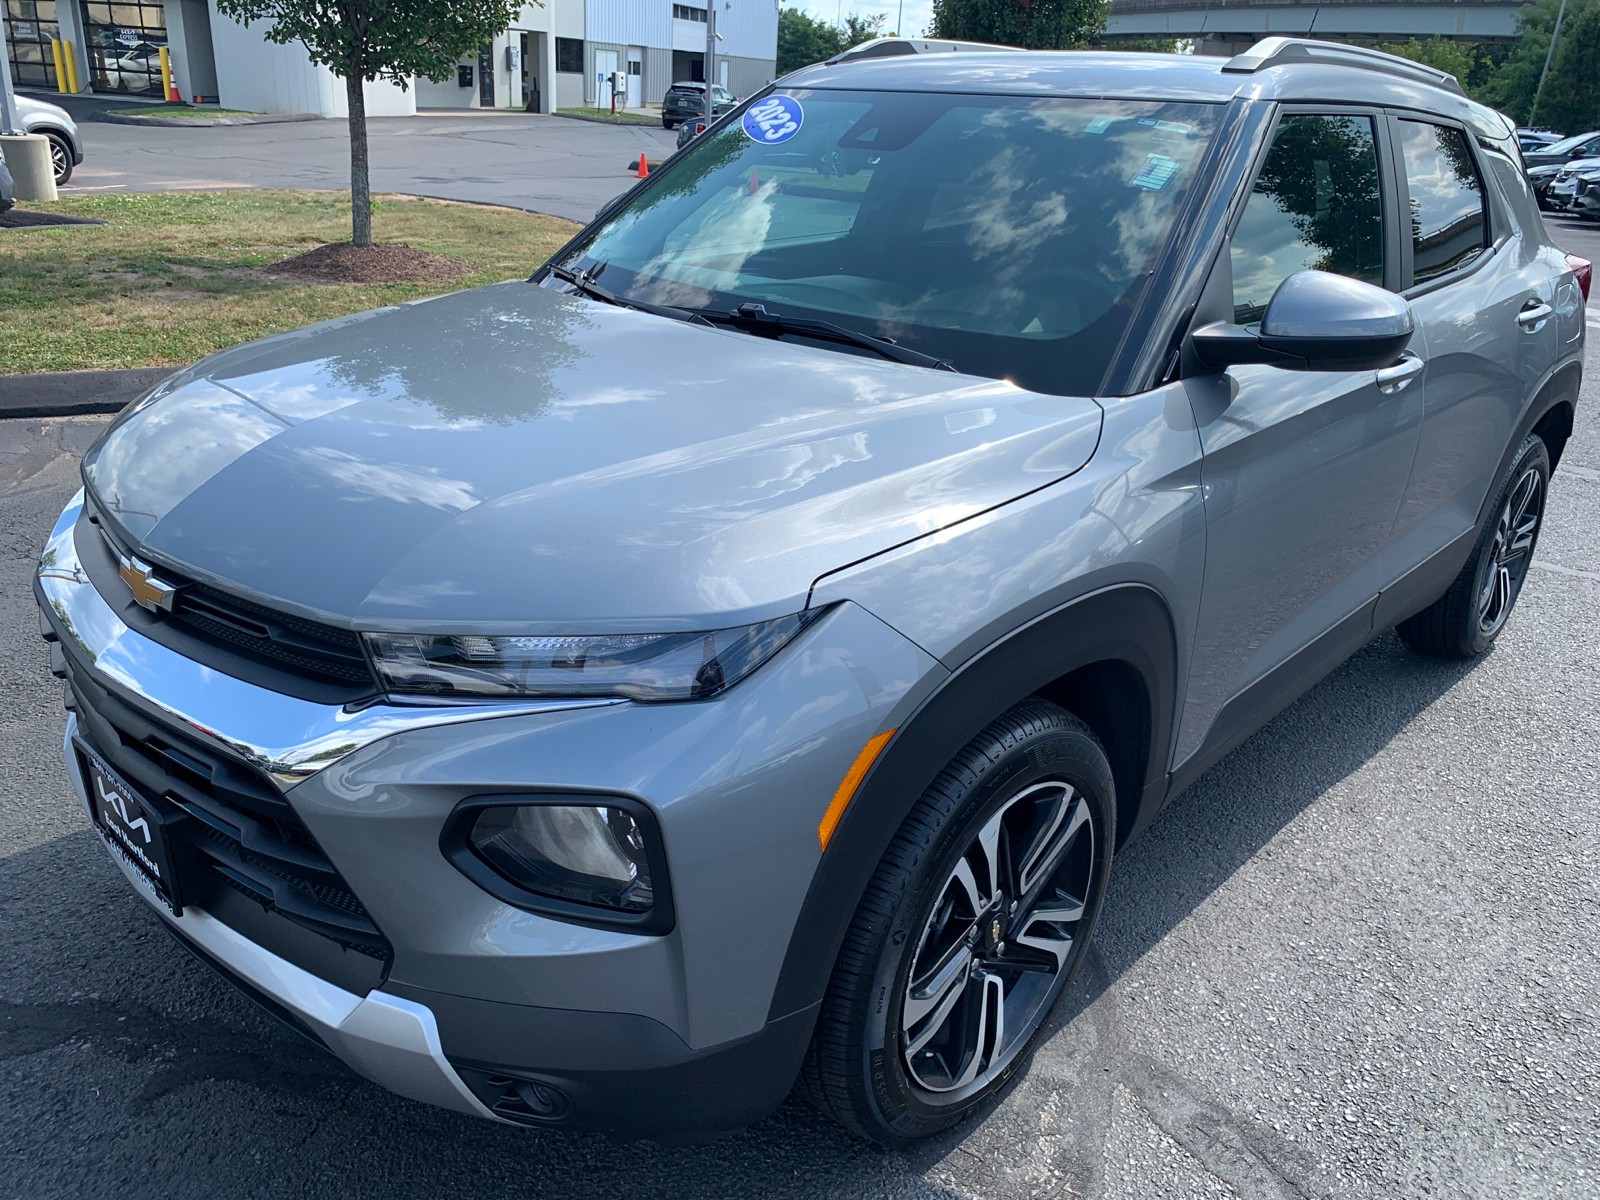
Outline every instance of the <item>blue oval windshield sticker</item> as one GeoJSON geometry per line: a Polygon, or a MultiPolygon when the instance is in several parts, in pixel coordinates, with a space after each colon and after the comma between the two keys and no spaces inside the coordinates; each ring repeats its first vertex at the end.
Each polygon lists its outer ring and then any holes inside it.
{"type": "Polygon", "coordinates": [[[799,101],[787,96],[771,95],[745,111],[742,121],[743,130],[751,139],[764,144],[776,144],[789,140],[798,132],[803,122],[803,112],[799,101]]]}

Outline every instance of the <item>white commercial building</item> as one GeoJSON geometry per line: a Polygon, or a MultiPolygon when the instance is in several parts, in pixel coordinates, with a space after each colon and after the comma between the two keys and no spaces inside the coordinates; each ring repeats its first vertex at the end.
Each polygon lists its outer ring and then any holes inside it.
{"type": "MultiPolygon", "coordinates": [[[[459,63],[454,76],[438,83],[418,79],[407,88],[386,82],[366,86],[368,115],[410,115],[420,108],[523,108],[539,111],[608,104],[616,80],[618,106],[659,103],[673,82],[703,79],[707,2],[717,4],[716,80],[739,95],[748,95],[775,77],[778,0],[548,0],[524,5],[508,30],[459,63]]],[[[256,112],[346,116],[345,85],[326,68],[314,66],[300,44],[276,45],[263,38],[264,21],[246,27],[216,12],[213,0],[140,0],[112,3],[95,0],[4,0],[9,69],[18,88],[58,91],[57,51],[66,51],[60,70],[84,92],[163,99],[159,51],[166,46],[178,96],[256,112]]]]}

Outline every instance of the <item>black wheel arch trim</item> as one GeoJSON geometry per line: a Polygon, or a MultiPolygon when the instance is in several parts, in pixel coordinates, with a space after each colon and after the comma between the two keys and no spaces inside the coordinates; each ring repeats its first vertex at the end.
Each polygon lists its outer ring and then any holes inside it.
{"type": "MultiPolygon", "coordinates": [[[[1509,470],[1524,442],[1547,417],[1563,404],[1574,414],[1579,398],[1583,371],[1581,359],[1570,356],[1553,368],[1533,393],[1533,399],[1523,411],[1481,502],[1474,532],[1481,529],[1495,498],[1495,486],[1509,470]]],[[[1560,447],[1548,446],[1553,473],[1560,459],[1560,447]]],[[[1567,429],[1570,434],[1571,424],[1569,419],[1567,429]]]]}
{"type": "Polygon", "coordinates": [[[793,929],[769,1009],[769,1022],[815,1004],[824,994],[836,956],[860,898],[895,833],[926,788],[959,748],[1015,703],[1078,671],[1105,662],[1122,663],[1135,672],[1145,691],[1147,743],[1140,757],[1137,796],[1118,796],[1119,842],[1146,825],[1164,800],[1177,693],[1177,636],[1169,606],[1159,592],[1145,584],[1122,584],[1084,594],[1019,627],[964,663],[904,721],[851,800],[819,863],[793,929]]]}

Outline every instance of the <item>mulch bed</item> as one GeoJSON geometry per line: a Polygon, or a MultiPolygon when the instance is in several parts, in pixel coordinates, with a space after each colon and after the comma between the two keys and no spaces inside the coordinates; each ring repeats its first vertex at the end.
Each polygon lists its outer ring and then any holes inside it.
{"type": "Polygon", "coordinates": [[[402,243],[391,243],[359,248],[345,242],[323,245],[265,268],[269,274],[327,283],[441,282],[454,279],[471,271],[472,265],[457,257],[412,248],[402,243]]]}
{"type": "Polygon", "coordinates": [[[35,212],[14,208],[0,213],[0,228],[14,228],[77,224],[104,224],[109,222],[99,219],[52,213],[35,212]]]}

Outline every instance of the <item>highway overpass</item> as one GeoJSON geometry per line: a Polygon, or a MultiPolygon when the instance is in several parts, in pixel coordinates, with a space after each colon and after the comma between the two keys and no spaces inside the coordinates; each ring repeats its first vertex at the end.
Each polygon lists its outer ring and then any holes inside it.
{"type": "Polygon", "coordinates": [[[1435,36],[1470,42],[1509,41],[1515,36],[1515,16],[1523,4],[1506,0],[1459,0],[1453,3],[1400,3],[1393,0],[1349,0],[1345,2],[1295,3],[1284,0],[1111,0],[1106,37],[1183,38],[1196,40],[1196,52],[1231,55],[1270,35],[1391,41],[1435,36]]]}

